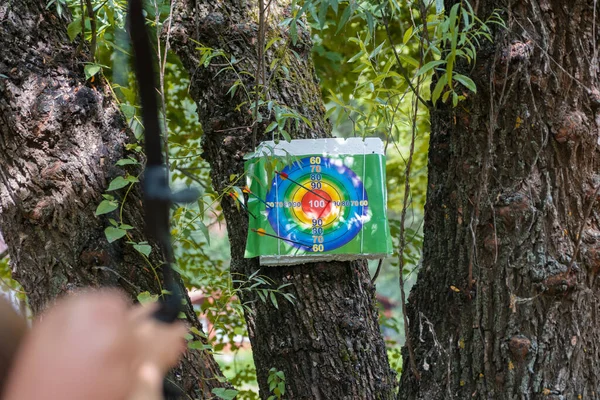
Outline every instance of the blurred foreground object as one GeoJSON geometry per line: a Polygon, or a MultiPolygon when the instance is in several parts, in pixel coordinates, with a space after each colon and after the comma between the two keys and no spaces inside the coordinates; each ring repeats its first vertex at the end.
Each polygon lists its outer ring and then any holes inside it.
{"type": "Polygon", "coordinates": [[[27,330],[26,321],[17,314],[10,303],[0,296],[0,393],[2,393],[9,372],[9,368],[20,344],[27,330]]]}
{"type": "MultiPolygon", "coordinates": [[[[116,291],[105,290],[79,294],[62,299],[36,322],[30,334],[26,335],[8,373],[3,400],[74,399],[99,400],[125,399],[130,400],[157,400],[162,398],[163,376],[176,362],[185,349],[184,335],[188,332],[183,323],[163,324],[150,317],[157,307],[131,306],[124,296],[116,291]]],[[[10,313],[5,310],[0,313],[3,322],[10,313]]]]}

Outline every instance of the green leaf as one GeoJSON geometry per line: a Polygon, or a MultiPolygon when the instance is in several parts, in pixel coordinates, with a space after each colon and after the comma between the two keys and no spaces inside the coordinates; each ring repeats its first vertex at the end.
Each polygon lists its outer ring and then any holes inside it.
{"type": "Polygon", "coordinates": [[[270,293],[270,299],[272,303],[275,307],[277,310],[278,308],[278,303],[274,292],[272,290],[270,293]]]}
{"type": "Polygon", "coordinates": [[[194,341],[192,341],[188,342],[188,348],[197,350],[198,349],[202,349],[204,348],[204,344],[202,341],[198,340],[194,341]]]}
{"type": "Polygon", "coordinates": [[[208,229],[208,227],[200,220],[198,220],[199,224],[199,227],[201,231],[204,235],[207,241],[207,243],[210,247],[210,235],[208,229]]]}
{"type": "Polygon", "coordinates": [[[447,62],[444,60],[434,60],[436,61],[431,61],[426,64],[420,68],[416,75],[417,76],[423,75],[424,74],[434,68],[447,62]]]}
{"type": "Polygon", "coordinates": [[[118,160],[116,164],[118,166],[132,165],[136,165],[140,163],[138,161],[134,159],[129,157],[130,158],[122,159],[118,160]]]}
{"type": "Polygon", "coordinates": [[[447,81],[448,85],[452,90],[453,86],[452,83],[453,69],[455,61],[455,55],[452,53],[448,56],[447,61],[446,69],[447,81]]]}
{"type": "Polygon", "coordinates": [[[125,145],[126,150],[134,151],[139,153],[140,152],[142,151],[142,147],[139,145],[135,143],[131,143],[125,145]]]}
{"type": "Polygon", "coordinates": [[[284,138],[287,142],[291,142],[291,137],[289,133],[284,129],[283,128],[280,132],[284,138]]]}
{"type": "Polygon", "coordinates": [[[112,227],[107,227],[104,232],[107,239],[109,243],[111,243],[121,238],[126,235],[126,230],[118,228],[113,227],[111,226],[112,227]]]}
{"type": "Polygon", "coordinates": [[[134,227],[130,225],[126,224],[122,224],[118,227],[121,229],[128,230],[134,229],[134,227]]]}
{"type": "Polygon", "coordinates": [[[338,0],[330,0],[330,4],[335,14],[337,15],[338,11],[338,0]]]}
{"type": "Polygon", "coordinates": [[[399,58],[403,61],[404,61],[416,68],[419,68],[419,62],[414,58],[404,54],[400,54],[399,58]]]}
{"type": "Polygon", "coordinates": [[[449,97],[449,96],[452,92],[449,90],[445,92],[442,97],[442,102],[445,103],[449,97]]]}
{"type": "Polygon", "coordinates": [[[413,31],[413,26],[410,26],[405,32],[403,36],[403,44],[405,44],[405,46],[410,39],[412,35],[413,31]]]}
{"type": "Polygon", "coordinates": [[[152,295],[147,291],[146,291],[139,293],[137,296],[138,301],[142,304],[153,303],[157,301],[158,299],[158,295],[152,295]]]}
{"type": "Polygon", "coordinates": [[[130,175],[129,175],[125,178],[128,182],[132,183],[136,183],[140,181],[139,180],[136,176],[130,175]]]}
{"type": "Polygon", "coordinates": [[[85,75],[87,80],[88,80],[95,75],[101,70],[101,66],[96,64],[86,64],[84,68],[85,75]]]}
{"type": "Polygon", "coordinates": [[[449,16],[449,28],[452,33],[455,30],[456,26],[457,15],[460,7],[460,3],[456,3],[451,9],[449,16]]]}
{"type": "Polygon", "coordinates": [[[351,63],[355,61],[364,55],[366,53],[362,50],[361,50],[348,60],[347,63],[351,63]]]}
{"type": "Polygon", "coordinates": [[[265,47],[265,52],[275,43],[281,39],[279,36],[275,36],[269,41],[265,47]]]}
{"type": "Polygon", "coordinates": [[[452,78],[459,82],[472,92],[475,93],[477,92],[477,88],[473,80],[470,78],[464,75],[459,74],[455,74],[452,78]]]}
{"type": "Polygon", "coordinates": [[[338,28],[336,32],[336,34],[340,32],[344,26],[345,26],[353,12],[351,4],[348,4],[343,13],[338,24],[338,28]]]}
{"type": "Polygon", "coordinates": [[[120,106],[120,108],[126,118],[129,119],[133,118],[135,115],[135,107],[129,104],[123,103],[120,106]]]}
{"type": "Polygon", "coordinates": [[[298,37],[297,30],[297,26],[298,22],[295,20],[294,20],[290,27],[289,34],[290,32],[290,37],[292,38],[292,42],[295,46],[296,45],[298,37]]]}
{"type": "Polygon", "coordinates": [[[371,59],[377,56],[381,51],[381,50],[386,43],[384,40],[380,45],[369,54],[369,59],[371,59]]]}
{"type": "Polygon", "coordinates": [[[107,190],[108,191],[112,191],[120,189],[126,186],[130,183],[128,180],[121,176],[120,176],[118,177],[117,177],[111,181],[107,190]]]}
{"type": "MultiPolygon", "coordinates": [[[[375,22],[373,16],[370,12],[366,11],[364,15],[367,23],[368,31],[371,35],[374,35],[375,27],[375,22]]],[[[369,41],[367,40],[366,40],[367,42],[369,41]]]]}
{"type": "Polygon", "coordinates": [[[237,396],[238,392],[238,391],[233,389],[219,388],[214,388],[211,393],[215,395],[219,398],[223,400],[232,400],[237,396]]]}
{"type": "Polygon", "coordinates": [[[73,42],[77,36],[82,31],[81,20],[82,19],[78,18],[74,20],[68,25],[67,31],[70,41],[73,42]]]}
{"type": "Polygon", "coordinates": [[[322,1],[320,9],[317,17],[319,24],[320,28],[323,29],[325,25],[327,19],[326,17],[329,4],[325,1],[322,1]]]}
{"type": "Polygon", "coordinates": [[[97,216],[109,213],[113,211],[118,208],[118,204],[116,201],[110,200],[103,200],[98,206],[96,210],[95,215],[97,216]]]}
{"type": "Polygon", "coordinates": [[[239,80],[237,80],[230,88],[227,93],[228,94],[232,93],[231,94],[231,98],[233,98],[234,97],[238,87],[238,86],[243,83],[239,80]]]}
{"type": "Polygon", "coordinates": [[[434,105],[435,105],[441,94],[447,82],[447,75],[445,74],[440,77],[440,78],[437,83],[432,94],[431,99],[434,105]]]}
{"type": "Polygon", "coordinates": [[[195,334],[199,336],[205,337],[205,333],[204,335],[198,328],[192,326],[189,330],[190,332],[195,334]]]}
{"type": "Polygon", "coordinates": [[[266,133],[270,132],[275,129],[278,125],[279,124],[275,121],[270,123],[265,132],[266,133]]]}

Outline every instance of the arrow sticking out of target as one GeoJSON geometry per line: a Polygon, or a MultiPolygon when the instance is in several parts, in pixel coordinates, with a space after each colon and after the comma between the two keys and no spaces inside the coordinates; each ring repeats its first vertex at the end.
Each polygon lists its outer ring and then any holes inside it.
{"type": "Polygon", "coordinates": [[[253,228],[250,230],[262,236],[267,236],[282,240],[296,244],[311,249],[312,247],[296,241],[276,235],[267,233],[263,228],[255,229],[253,228]]]}
{"type": "Polygon", "coordinates": [[[266,208],[271,208],[266,201],[261,198],[250,190],[248,187],[241,188],[243,192],[253,196],[265,205],[266,208]]]}
{"type": "Polygon", "coordinates": [[[329,203],[331,200],[324,197],[318,193],[305,186],[289,177],[289,175],[288,174],[283,172],[275,171],[275,173],[282,177],[282,179],[286,180],[286,179],[299,186],[319,197],[329,203]]]}
{"type": "Polygon", "coordinates": [[[229,195],[238,202],[243,209],[250,215],[254,218],[256,218],[256,217],[247,207],[238,197],[237,193],[233,192],[229,192],[229,195]]]}

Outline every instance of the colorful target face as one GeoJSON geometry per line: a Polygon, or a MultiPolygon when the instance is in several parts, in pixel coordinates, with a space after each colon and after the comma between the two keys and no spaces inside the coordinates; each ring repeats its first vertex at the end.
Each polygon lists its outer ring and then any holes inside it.
{"type": "Polygon", "coordinates": [[[321,261],[366,258],[381,258],[392,251],[386,212],[385,161],[382,142],[378,139],[349,139],[345,141],[336,139],[317,139],[275,143],[267,142],[260,145],[268,150],[256,154],[246,162],[247,186],[244,190],[250,227],[246,249],[246,257],[260,256],[261,264],[266,265],[294,264],[315,260],[321,261]]]}
{"type": "Polygon", "coordinates": [[[327,157],[314,156],[302,158],[276,174],[266,199],[269,209],[267,217],[271,226],[277,235],[288,239],[291,245],[306,251],[324,252],[336,249],[351,241],[361,230],[368,217],[368,203],[367,194],[360,178],[340,160],[327,157]]]}
{"type": "Polygon", "coordinates": [[[367,195],[360,177],[340,160],[327,157],[313,156],[303,158],[286,167],[280,172],[276,172],[276,176],[266,197],[266,201],[269,206],[268,221],[277,235],[286,238],[292,246],[310,252],[326,252],[340,247],[352,240],[361,230],[368,216],[368,202],[367,195]]]}

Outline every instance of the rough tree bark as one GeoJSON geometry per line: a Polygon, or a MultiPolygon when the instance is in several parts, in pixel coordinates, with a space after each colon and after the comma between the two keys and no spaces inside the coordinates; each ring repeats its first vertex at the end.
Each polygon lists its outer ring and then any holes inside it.
{"type": "Polygon", "coordinates": [[[425,236],[423,266],[409,300],[410,333],[421,378],[418,382],[408,366],[408,352],[404,353],[405,364],[399,398],[408,399],[476,398],[481,399],[595,399],[600,397],[600,275],[600,120],[598,8],[596,0],[479,0],[477,13],[483,18],[500,6],[509,29],[497,29],[494,43],[479,50],[476,67],[468,73],[477,84],[478,92],[454,109],[443,105],[431,109],[432,132],[430,141],[428,193],[425,218],[425,236]]]}
{"type": "MultiPolygon", "coordinates": [[[[286,398],[304,399],[391,399],[395,390],[395,376],[388,363],[385,347],[378,325],[373,286],[365,262],[332,262],[260,269],[261,273],[273,280],[275,284],[292,283],[287,289],[297,298],[294,305],[280,300],[278,310],[272,304],[262,302],[252,294],[242,293],[242,301],[248,303],[253,310],[246,315],[262,399],[269,396],[268,371],[272,366],[286,373],[286,398]]],[[[260,43],[257,5],[258,1],[184,1],[178,2],[172,35],[172,46],[181,58],[192,78],[192,96],[197,103],[204,132],[203,140],[204,158],[210,163],[214,188],[220,193],[230,184],[230,174],[243,174],[243,155],[253,150],[253,129],[257,132],[256,143],[272,137],[263,133],[270,120],[255,126],[248,104],[236,109],[244,100],[244,90],[239,87],[233,99],[228,91],[240,75],[251,92],[256,82],[247,73],[256,76],[260,43]],[[224,50],[228,57],[235,57],[236,74],[230,71],[219,72],[228,63],[221,57],[215,58],[207,68],[199,65],[198,43],[210,48],[224,50]]],[[[288,33],[278,25],[289,12],[289,2],[263,1],[271,7],[266,20],[266,42],[275,37],[282,38],[267,51],[265,65],[269,66],[277,55],[290,73],[287,77],[280,67],[270,80],[272,71],[267,67],[266,80],[271,82],[267,98],[297,111],[312,121],[314,128],[310,130],[304,123],[292,134],[293,138],[328,137],[331,128],[324,118],[324,110],[312,63],[310,33],[300,29],[298,44],[290,44],[288,33]]],[[[222,202],[231,245],[231,272],[238,279],[257,270],[259,266],[257,259],[243,259],[248,225],[247,215],[239,211],[227,195],[222,202]]],[[[260,111],[267,116],[266,107],[260,111]]]]}
{"type": "MultiPolygon", "coordinates": [[[[84,54],[77,54],[75,43],[70,45],[66,31],[67,21],[45,8],[45,0],[13,0],[0,4],[0,123],[0,228],[8,245],[14,276],[26,290],[33,313],[37,314],[49,305],[55,297],[82,286],[104,286],[121,287],[133,300],[140,291],[160,292],[158,278],[131,247],[122,240],[109,245],[102,232],[108,223],[108,217],[97,218],[94,213],[109,180],[125,172],[114,163],[125,156],[125,144],[135,141],[104,82],[86,83],[82,64],[90,59],[84,54]]],[[[222,375],[211,355],[197,351],[187,354],[174,375],[174,380],[192,397],[209,398],[212,387],[221,386],[216,378],[222,375]]],[[[144,224],[139,184],[130,193],[123,209],[124,221],[136,227],[133,236],[143,241],[142,228],[144,224]]],[[[186,311],[189,322],[201,329],[188,300],[186,311]]],[[[156,247],[152,261],[153,265],[161,265],[156,247]]]]}

